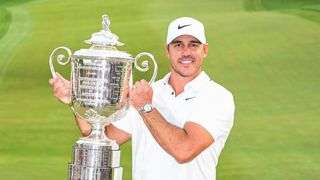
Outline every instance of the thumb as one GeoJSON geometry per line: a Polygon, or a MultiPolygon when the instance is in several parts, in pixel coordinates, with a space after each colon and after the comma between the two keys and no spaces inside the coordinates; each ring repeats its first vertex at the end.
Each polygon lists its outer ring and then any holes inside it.
{"type": "Polygon", "coordinates": [[[53,79],[49,79],[49,84],[52,85],[54,84],[55,80],[56,79],[51,78],[53,79]]]}
{"type": "Polygon", "coordinates": [[[50,79],[49,80],[49,84],[52,86],[56,81],[56,79],[52,79],[54,78],[50,79]]]}
{"type": "Polygon", "coordinates": [[[52,85],[54,84],[56,79],[52,79],[54,78],[50,79],[49,80],[49,84],[52,85]]]}

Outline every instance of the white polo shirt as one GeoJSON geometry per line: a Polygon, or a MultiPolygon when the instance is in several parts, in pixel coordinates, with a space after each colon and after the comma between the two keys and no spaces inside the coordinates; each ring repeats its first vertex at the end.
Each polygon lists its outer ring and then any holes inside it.
{"type": "Polygon", "coordinates": [[[211,145],[190,162],[183,164],[177,163],[175,159],[161,148],[147,128],[138,112],[131,106],[125,118],[113,123],[117,127],[131,134],[132,138],[132,156],[133,160],[132,165],[133,180],[216,180],[216,166],[218,162],[218,158],[222,150],[233,125],[234,111],[234,104],[232,94],[227,90],[210,79],[205,72],[201,72],[197,77],[186,85],[183,92],[176,97],[173,90],[168,83],[170,73],[160,80],[152,84],[153,92],[153,105],[162,115],[167,121],[176,126],[183,128],[185,123],[189,121],[197,123],[203,127],[211,134],[215,142],[211,145]]]}

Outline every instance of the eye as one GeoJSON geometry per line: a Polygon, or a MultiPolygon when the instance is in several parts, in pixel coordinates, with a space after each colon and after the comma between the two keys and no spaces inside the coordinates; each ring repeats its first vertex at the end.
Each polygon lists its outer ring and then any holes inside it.
{"type": "Polygon", "coordinates": [[[174,47],[181,47],[183,45],[180,43],[176,43],[175,42],[174,47]]]}
{"type": "Polygon", "coordinates": [[[191,45],[190,46],[194,48],[199,47],[199,43],[191,43],[191,45]]]}

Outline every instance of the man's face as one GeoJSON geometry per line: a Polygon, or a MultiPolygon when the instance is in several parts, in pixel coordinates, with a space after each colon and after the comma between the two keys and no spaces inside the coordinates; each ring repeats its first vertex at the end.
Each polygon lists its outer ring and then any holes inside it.
{"type": "Polygon", "coordinates": [[[198,75],[201,71],[201,67],[203,60],[207,55],[208,49],[208,44],[203,44],[198,40],[192,36],[187,35],[183,35],[174,39],[171,43],[167,45],[166,51],[167,55],[170,60],[171,64],[171,72],[183,77],[194,77],[198,75]]]}

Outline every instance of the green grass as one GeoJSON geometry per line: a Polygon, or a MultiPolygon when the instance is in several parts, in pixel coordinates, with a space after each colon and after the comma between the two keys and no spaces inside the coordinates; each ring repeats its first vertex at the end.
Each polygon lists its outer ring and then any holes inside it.
{"type": "Polygon", "coordinates": [[[283,13],[285,13],[298,16],[313,21],[317,23],[320,23],[320,1],[318,0],[245,0],[244,3],[244,7],[245,7],[247,11],[260,11],[271,10],[283,13]]]}
{"type": "Polygon", "coordinates": [[[320,4],[319,0],[261,0],[262,5],[267,9],[271,10],[272,9],[294,9],[306,6],[313,5],[318,5],[320,4]]]}
{"type": "Polygon", "coordinates": [[[2,0],[0,3],[0,39],[7,33],[9,26],[12,20],[12,16],[10,12],[9,12],[7,8],[13,6],[25,3],[30,1],[32,0],[2,0]]]}
{"type": "Polygon", "coordinates": [[[318,0],[244,0],[245,7],[249,10],[253,10],[257,7],[259,6],[266,10],[285,9],[298,9],[302,7],[309,6],[319,5],[320,3],[320,1],[318,0]]]}
{"type": "Polygon", "coordinates": [[[11,16],[7,9],[6,9],[1,6],[0,7],[0,39],[7,33],[9,26],[9,25],[11,22],[11,16]]]}
{"type": "MultiPolygon", "coordinates": [[[[0,106],[0,179],[8,180],[33,179],[65,179],[67,175],[67,165],[70,160],[72,147],[80,135],[73,119],[69,108],[57,102],[53,96],[48,81],[50,77],[48,59],[52,50],[59,46],[67,46],[73,51],[90,47],[83,43],[92,33],[100,30],[101,15],[107,13],[111,19],[111,30],[118,35],[125,46],[118,48],[134,55],[143,51],[152,52],[158,61],[160,69],[158,79],[168,72],[168,62],[163,49],[168,22],[179,16],[192,16],[200,19],[205,23],[210,50],[204,68],[212,78],[232,91],[235,97],[236,109],[235,125],[219,160],[217,172],[218,179],[267,179],[318,179],[320,175],[320,158],[319,154],[320,120],[320,70],[320,29],[319,20],[319,4],[315,1],[288,1],[284,4],[279,1],[251,1],[257,4],[248,6],[248,0],[201,0],[197,1],[187,0],[171,1],[167,0],[155,1],[148,0],[136,1],[125,0],[121,1],[100,1],[96,0],[86,1],[36,0],[38,1],[0,1],[0,29],[8,28],[0,33],[0,106]],[[9,14],[12,19],[5,18],[9,14]]],[[[131,151],[130,144],[121,146],[125,180],[131,179],[131,151]]],[[[68,77],[71,66],[63,67],[56,65],[56,70],[68,77]]],[[[144,78],[144,74],[135,71],[135,79],[144,78]]]]}

